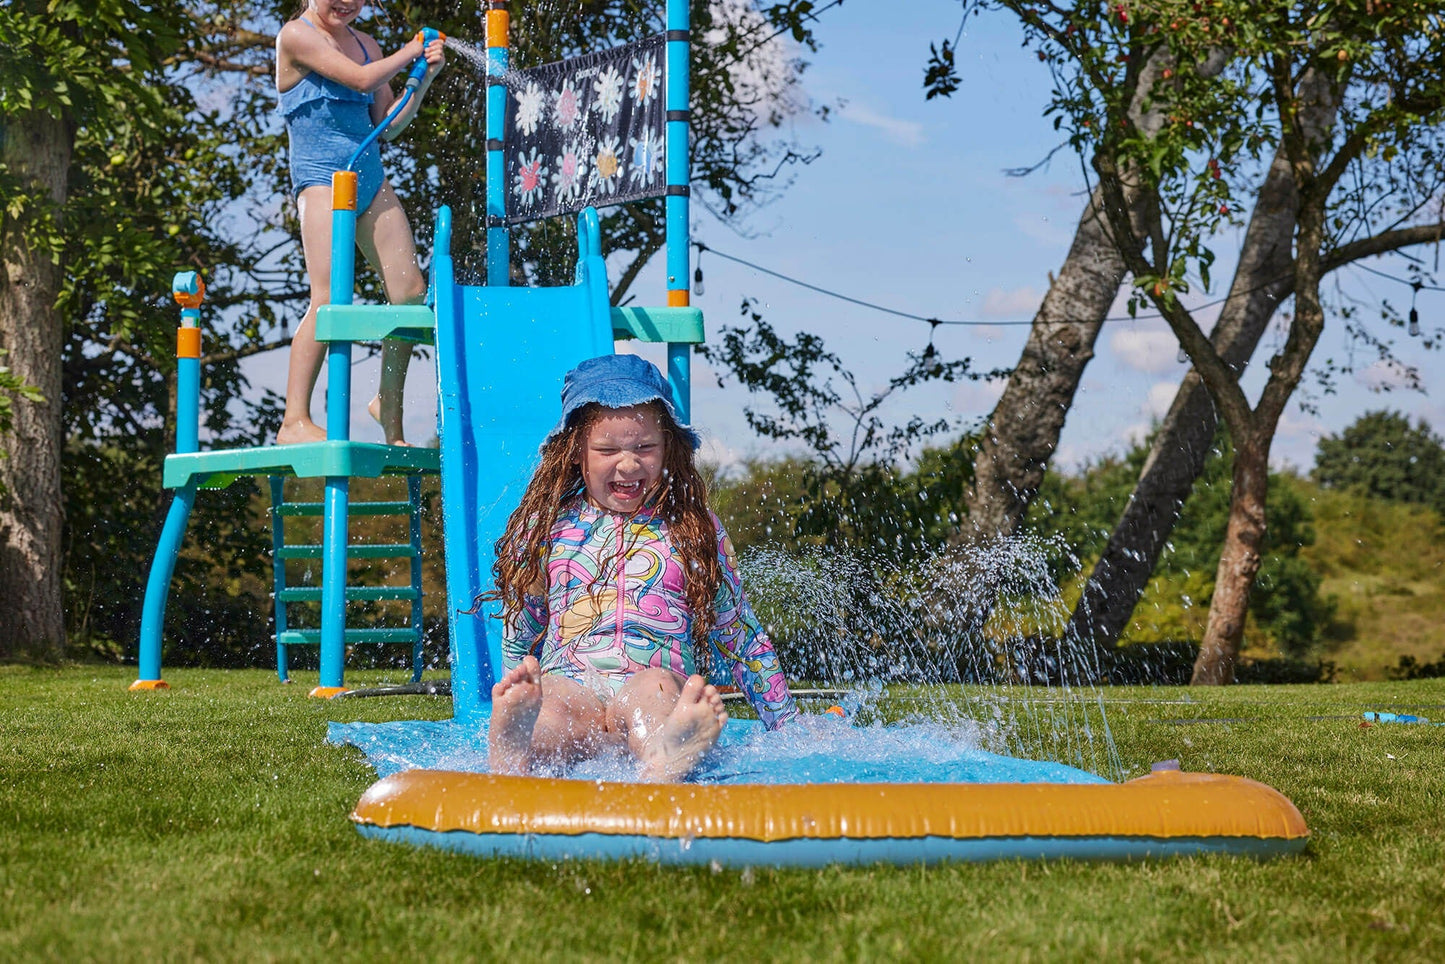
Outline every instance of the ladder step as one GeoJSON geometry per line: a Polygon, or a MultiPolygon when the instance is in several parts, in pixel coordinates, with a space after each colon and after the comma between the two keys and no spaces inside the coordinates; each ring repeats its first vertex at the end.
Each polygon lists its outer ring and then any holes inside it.
{"type": "MultiPolygon", "coordinates": [[[[360,558],[369,559],[409,557],[413,555],[413,547],[409,544],[362,544],[347,546],[347,558],[360,558]]],[[[298,544],[281,547],[277,552],[277,556],[282,559],[319,559],[323,557],[324,546],[319,544],[298,544]]]]}
{"type": "MultiPolygon", "coordinates": [[[[411,503],[406,501],[382,501],[378,502],[351,502],[348,509],[349,515],[358,516],[408,515],[412,509],[411,503]]],[[[324,502],[299,502],[297,503],[283,503],[276,510],[279,515],[294,517],[302,516],[319,517],[324,515],[324,502]]]]}
{"type": "MultiPolygon", "coordinates": [[[[415,600],[421,598],[421,592],[409,586],[348,586],[345,591],[345,598],[349,601],[415,600]]],[[[322,587],[293,587],[280,590],[276,597],[282,602],[319,602],[322,597],[322,587]]]]}
{"type": "MultiPolygon", "coordinates": [[[[349,644],[414,643],[417,637],[417,631],[412,628],[369,628],[367,629],[346,629],[344,633],[345,642],[349,644]]],[[[315,629],[307,630],[288,630],[280,635],[280,643],[287,646],[296,645],[319,645],[322,631],[315,629]]]]}

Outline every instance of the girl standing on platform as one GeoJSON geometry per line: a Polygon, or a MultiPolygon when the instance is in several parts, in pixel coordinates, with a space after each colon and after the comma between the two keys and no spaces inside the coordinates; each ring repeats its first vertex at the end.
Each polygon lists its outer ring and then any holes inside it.
{"type": "Polygon", "coordinates": [[[494,686],[489,751],[493,773],[527,773],[536,765],[566,765],[610,751],[625,751],[638,761],[643,781],[677,781],[688,775],[717,740],[728,717],[717,689],[704,675],[740,686],[769,729],[780,727],[798,713],[772,645],[744,596],[732,544],[707,503],[706,488],[693,463],[699,436],[680,422],[666,381],[652,364],[634,355],[609,355],[586,360],[565,377],[562,418],[543,444],[540,463],[496,547],[495,590],[487,597],[502,601],[504,677],[494,686]]]}
{"type": "MultiPolygon", "coordinates": [[[[311,399],[326,349],[313,337],[317,309],[328,302],[331,259],[331,185],[333,172],[344,169],[355,151],[392,108],[396,99],[388,80],[423,56],[430,67],[413,98],[380,136],[392,141],[412,121],[423,95],[444,62],[441,40],[425,45],[415,39],[390,56],[384,56],[375,40],[350,26],[362,9],[362,0],[311,0],[281,29],[276,40],[276,84],[288,133],[292,187],[297,203],[306,268],[311,292],[310,304],[293,338],[288,373],[285,410],[276,441],[282,444],[325,440],[325,430],[311,419],[311,399]]],[[[358,159],[356,243],[381,279],[390,304],[418,304],[425,298],[426,282],[418,266],[415,243],[407,217],[383,171],[378,147],[374,141],[358,159]]],[[[403,444],[402,390],[411,348],[390,339],[383,344],[380,389],[367,408],[382,427],[387,444],[403,444]]]]}

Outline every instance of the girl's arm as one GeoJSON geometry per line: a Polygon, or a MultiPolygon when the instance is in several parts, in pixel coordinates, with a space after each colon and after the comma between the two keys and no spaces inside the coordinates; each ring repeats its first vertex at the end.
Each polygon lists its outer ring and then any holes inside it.
{"type": "MultiPolygon", "coordinates": [[[[379,93],[393,75],[405,69],[416,59],[424,55],[424,48],[420,41],[414,39],[389,56],[374,59],[368,64],[359,64],[330,44],[320,31],[298,21],[291,21],[283,26],[277,37],[277,89],[288,89],[310,71],[362,93],[379,93]]],[[[371,38],[358,34],[364,44],[371,38]]],[[[381,53],[371,40],[376,53],[381,53]]]]}
{"type": "MultiPolygon", "coordinates": [[[[383,140],[390,142],[400,135],[413,119],[427,90],[444,63],[443,42],[438,39],[428,44],[425,49],[425,58],[428,64],[428,68],[416,91],[399,114],[380,135],[383,140]]],[[[396,96],[388,83],[377,91],[371,110],[372,122],[376,124],[381,122],[394,105],[396,96]]]]}
{"type": "Polygon", "coordinates": [[[544,634],[549,621],[546,596],[527,593],[524,597],[524,607],[515,620],[504,623],[501,648],[504,672],[518,665],[526,655],[534,649],[537,642],[544,634]]]}
{"type": "Polygon", "coordinates": [[[713,520],[717,528],[719,558],[723,575],[715,603],[717,621],[710,636],[715,651],[731,663],[731,676],[758,713],[767,729],[776,729],[797,715],[799,711],[788,689],[786,678],[771,641],[749,605],[743,590],[733,547],[721,524],[714,515],[713,520]]]}

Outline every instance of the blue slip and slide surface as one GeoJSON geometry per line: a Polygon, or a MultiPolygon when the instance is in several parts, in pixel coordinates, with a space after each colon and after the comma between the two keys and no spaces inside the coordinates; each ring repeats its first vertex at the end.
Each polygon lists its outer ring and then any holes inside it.
{"type": "MultiPolygon", "coordinates": [[[[978,732],[970,727],[927,722],[855,727],[833,717],[813,716],[808,727],[787,727],[769,733],[755,720],[730,720],[716,750],[692,778],[694,782],[708,784],[920,783],[1020,783],[1102,784],[1110,782],[1086,771],[1058,763],[1014,758],[980,750],[978,732]]],[[[453,721],[405,721],[386,723],[329,723],[327,741],[360,747],[381,778],[408,769],[487,773],[486,718],[465,723],[453,721]]],[[[626,761],[602,760],[579,765],[566,775],[576,779],[628,780],[633,776],[626,761]]]]}

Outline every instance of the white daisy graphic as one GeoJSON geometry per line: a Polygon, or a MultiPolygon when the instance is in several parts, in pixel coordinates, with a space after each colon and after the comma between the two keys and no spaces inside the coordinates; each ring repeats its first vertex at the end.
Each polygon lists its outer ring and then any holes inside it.
{"type": "Polygon", "coordinates": [[[529,154],[523,154],[518,159],[518,167],[515,177],[514,194],[524,207],[533,207],[541,198],[549,171],[539,154],[538,149],[534,147],[529,154]]]}
{"type": "Polygon", "coordinates": [[[611,136],[601,139],[593,156],[589,188],[594,193],[606,195],[615,192],[623,178],[623,165],[621,157],[621,145],[618,137],[611,136]]]}
{"type": "Polygon", "coordinates": [[[646,188],[655,182],[662,173],[663,155],[663,144],[652,130],[644,130],[641,136],[629,139],[630,157],[630,173],[628,179],[633,188],[646,188]]]}
{"type": "Polygon", "coordinates": [[[623,98],[624,79],[613,66],[608,65],[600,72],[593,86],[596,97],[594,108],[606,123],[612,123],[620,109],[623,98]]]}
{"type": "Polygon", "coordinates": [[[543,115],[545,95],[543,89],[534,83],[530,83],[516,98],[516,126],[523,136],[532,136],[539,126],[543,115]]]}
{"type": "Polygon", "coordinates": [[[631,86],[631,96],[638,106],[645,105],[657,96],[661,75],[660,69],[654,57],[646,57],[641,60],[632,59],[632,65],[635,72],[631,86]]]}
{"type": "Polygon", "coordinates": [[[563,81],[562,88],[553,96],[553,113],[557,127],[565,132],[575,128],[584,113],[581,94],[574,85],[571,77],[563,81]]]}
{"type": "Polygon", "coordinates": [[[556,204],[562,207],[580,196],[586,180],[587,168],[584,149],[576,141],[567,144],[563,151],[556,159],[556,165],[551,179],[556,204]]]}

